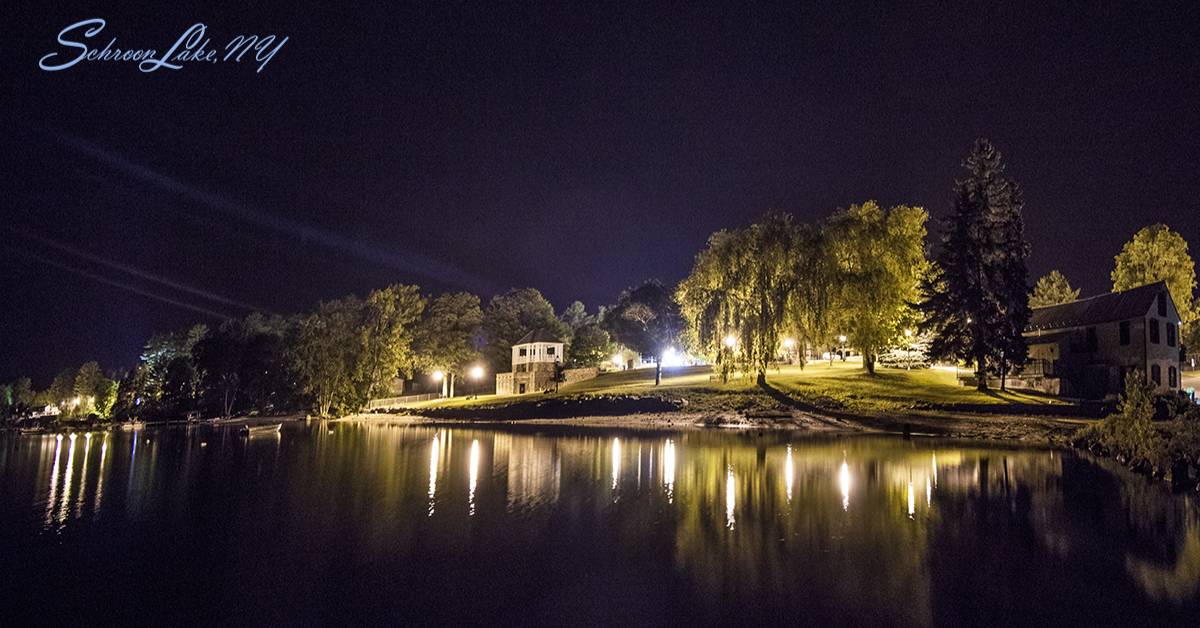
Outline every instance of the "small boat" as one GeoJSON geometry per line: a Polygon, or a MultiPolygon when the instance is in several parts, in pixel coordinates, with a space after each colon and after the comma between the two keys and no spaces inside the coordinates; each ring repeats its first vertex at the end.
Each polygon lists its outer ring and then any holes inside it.
{"type": "Polygon", "coordinates": [[[283,423],[273,423],[275,424],[259,425],[253,426],[247,425],[243,425],[240,432],[244,435],[251,436],[273,434],[279,434],[283,423]]]}
{"type": "Polygon", "coordinates": [[[120,429],[124,431],[132,431],[144,429],[146,425],[144,421],[129,421],[120,424],[120,429]]]}
{"type": "Polygon", "coordinates": [[[20,434],[26,435],[39,434],[44,433],[44,429],[41,427],[23,427],[19,429],[20,434]]]}

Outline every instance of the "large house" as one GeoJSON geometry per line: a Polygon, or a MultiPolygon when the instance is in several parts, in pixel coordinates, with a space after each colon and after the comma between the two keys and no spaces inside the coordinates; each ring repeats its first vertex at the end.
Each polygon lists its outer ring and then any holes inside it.
{"type": "Polygon", "coordinates": [[[1138,369],[1160,391],[1178,390],[1180,386],[1180,316],[1164,282],[1158,282],[1136,288],[1047,307],[1035,308],[1025,334],[1029,350],[1029,362],[1023,371],[1014,378],[1013,387],[1038,389],[1049,393],[1082,398],[1100,398],[1121,393],[1125,373],[1138,369]]]}

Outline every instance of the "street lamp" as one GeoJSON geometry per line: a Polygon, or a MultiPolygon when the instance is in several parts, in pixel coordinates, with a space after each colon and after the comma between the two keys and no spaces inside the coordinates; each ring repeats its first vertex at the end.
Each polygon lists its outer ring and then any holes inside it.
{"type": "Polygon", "coordinates": [[[439,389],[439,397],[443,397],[447,396],[447,384],[445,381],[445,375],[443,371],[439,370],[436,370],[431,373],[431,377],[434,382],[441,382],[441,385],[439,389]]]}
{"type": "Polygon", "coordinates": [[[734,335],[730,334],[724,338],[724,343],[728,348],[733,349],[737,343],[737,339],[734,335]]]}
{"type": "Polygon", "coordinates": [[[793,363],[793,350],[795,346],[795,341],[791,338],[786,338],[783,342],[787,356],[788,364],[793,363]]]}
{"type": "Polygon", "coordinates": [[[476,365],[471,368],[468,375],[476,382],[475,387],[475,396],[478,397],[478,391],[479,383],[482,379],[484,375],[484,370],[482,366],[476,365]]]}
{"type": "Polygon", "coordinates": [[[612,358],[612,364],[619,369],[624,366],[624,362],[623,358],[621,354],[614,354],[612,358]]]}
{"type": "Polygon", "coordinates": [[[845,335],[838,335],[839,345],[839,351],[841,359],[844,362],[846,358],[844,345],[845,345],[847,338],[845,335]]]}

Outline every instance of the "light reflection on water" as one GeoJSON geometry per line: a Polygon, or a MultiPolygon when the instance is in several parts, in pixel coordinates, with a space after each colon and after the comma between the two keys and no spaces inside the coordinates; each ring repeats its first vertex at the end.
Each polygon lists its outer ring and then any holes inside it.
{"type": "MultiPolygon", "coordinates": [[[[199,534],[195,561],[218,539],[199,531],[235,529],[248,538],[271,537],[276,551],[241,544],[220,563],[234,574],[300,571],[277,554],[278,548],[335,572],[348,555],[401,578],[418,558],[431,583],[449,587],[461,564],[521,564],[506,586],[484,579],[475,586],[526,588],[546,569],[564,583],[588,573],[618,584],[643,573],[671,583],[671,595],[692,599],[685,612],[726,620],[727,608],[775,609],[803,603],[817,620],[851,603],[858,621],[887,616],[892,623],[922,625],[979,619],[969,610],[949,606],[980,571],[1022,575],[991,586],[1013,587],[1013,595],[992,602],[1036,604],[1040,595],[1085,588],[1099,598],[1144,605],[1147,612],[1191,614],[1200,600],[1200,521],[1194,501],[1105,465],[1069,453],[969,446],[947,442],[874,438],[811,439],[704,432],[623,433],[558,430],[473,430],[381,425],[286,426],[281,438],[247,440],[223,430],[150,429],[142,432],[33,437],[6,435],[0,459],[0,523],[13,539],[21,503],[36,503],[37,536],[83,535],[137,528],[134,543],[170,545],[167,539],[199,534]],[[1045,586],[1043,592],[1020,589],[1022,579],[1045,586]],[[579,553],[578,572],[559,572],[579,553]]],[[[92,540],[102,553],[109,536],[92,540]]]]}

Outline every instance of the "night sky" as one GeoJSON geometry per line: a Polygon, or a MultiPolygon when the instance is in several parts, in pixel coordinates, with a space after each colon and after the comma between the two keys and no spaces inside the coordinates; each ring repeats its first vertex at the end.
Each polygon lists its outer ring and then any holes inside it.
{"type": "Polygon", "coordinates": [[[709,234],[780,208],[812,221],[854,202],[910,203],[944,216],[960,161],[976,136],[987,136],[998,146],[1025,192],[1031,279],[1058,267],[1087,295],[1108,290],[1113,255],[1139,227],[1161,221],[1182,233],[1199,253],[1200,5],[1078,3],[1070,8],[981,6],[960,10],[853,6],[769,8],[614,7],[612,3],[488,7],[483,2],[299,7],[297,3],[245,2],[237,11],[170,2],[145,10],[7,5],[0,55],[3,73],[0,382],[28,373],[43,388],[57,370],[97,358],[105,368],[133,365],[148,335],[259,308],[280,314],[310,310],[319,301],[403,281],[431,290],[467,289],[486,297],[511,287],[536,286],[560,309],[577,298],[593,309],[645,278],[679,281],[709,234]],[[88,45],[166,49],[192,24],[203,21],[217,50],[235,34],[276,34],[290,38],[260,74],[249,60],[141,73],[135,63],[85,62],[60,72],[42,72],[37,61],[49,52],[76,53],[54,43],[63,27],[94,16],[108,23],[88,45]]]}

